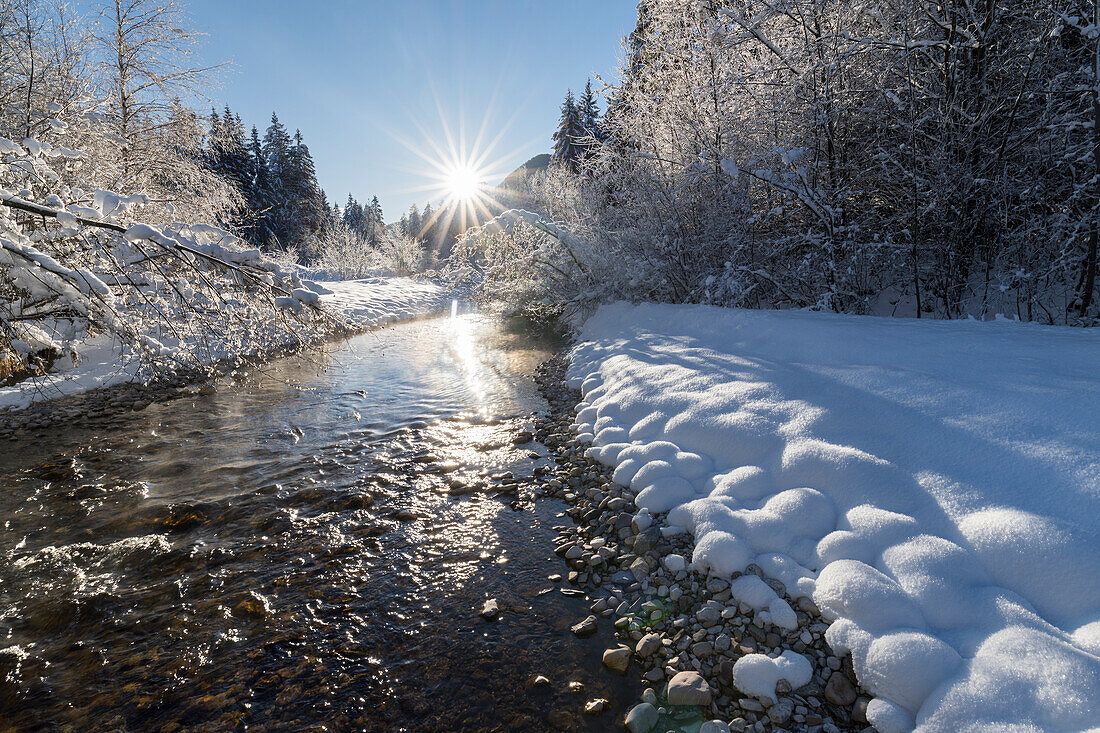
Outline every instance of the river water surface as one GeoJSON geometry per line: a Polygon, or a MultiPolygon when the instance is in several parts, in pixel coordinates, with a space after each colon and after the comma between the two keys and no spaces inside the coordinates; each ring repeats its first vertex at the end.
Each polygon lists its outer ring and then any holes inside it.
{"type": "Polygon", "coordinates": [[[600,652],[614,642],[607,628],[595,639],[577,640],[568,627],[588,614],[585,599],[566,597],[547,576],[566,570],[550,550],[564,504],[531,495],[538,475],[552,464],[539,443],[513,444],[544,405],[530,376],[552,346],[476,315],[420,321],[369,333],[321,352],[279,360],[262,369],[222,380],[193,394],[91,427],[51,432],[0,445],[0,729],[37,731],[330,730],[404,731],[609,730],[638,691],[633,683],[600,670],[600,652]],[[503,614],[494,624],[477,616],[486,598],[498,598],[503,614]],[[580,711],[593,698],[610,698],[610,711],[595,718],[580,711]],[[545,687],[531,684],[540,673],[551,680],[545,687]]]}

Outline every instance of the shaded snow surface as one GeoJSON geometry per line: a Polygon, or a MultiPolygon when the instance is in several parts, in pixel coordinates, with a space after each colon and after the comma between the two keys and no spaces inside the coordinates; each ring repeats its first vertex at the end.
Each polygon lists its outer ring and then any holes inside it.
{"type": "MultiPolygon", "coordinates": [[[[868,711],[879,731],[1100,730],[1100,337],[1100,331],[996,322],[936,322],[792,312],[755,312],[704,307],[615,304],[589,319],[572,354],[571,382],[585,393],[575,422],[593,457],[615,468],[614,479],[636,491],[639,504],[695,535],[694,567],[724,577],[754,562],[786,585],[792,596],[811,596],[832,623],[826,637],[837,653],[851,651],[859,681],[876,697],[868,711]]],[[[743,589],[754,609],[772,607],[758,584],[743,589]]]]}

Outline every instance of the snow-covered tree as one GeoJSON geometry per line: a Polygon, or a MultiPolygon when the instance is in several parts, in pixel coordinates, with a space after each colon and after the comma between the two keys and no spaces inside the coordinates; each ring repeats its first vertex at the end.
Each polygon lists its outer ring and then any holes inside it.
{"type": "Polygon", "coordinates": [[[575,170],[584,151],[583,144],[586,134],[583,124],[581,114],[576,105],[573,94],[569,90],[562,104],[558,128],[553,136],[554,143],[552,159],[554,163],[575,170]]]}
{"type": "MultiPolygon", "coordinates": [[[[886,0],[872,3],[814,0],[759,4],[745,0],[642,0],[620,76],[600,125],[605,141],[584,164],[584,177],[561,175],[572,167],[558,165],[533,188],[539,213],[577,236],[564,260],[526,270],[530,276],[542,270],[558,293],[581,297],[585,287],[604,296],[703,301],[752,307],[812,307],[841,311],[955,318],[1003,313],[1046,322],[1094,322],[1097,318],[1097,217],[1100,212],[1100,169],[1096,168],[1100,23],[1093,3],[1076,0],[1000,4],[965,0],[947,4],[926,0],[886,0]],[[593,286],[572,259],[594,273],[607,254],[620,265],[593,286]],[[571,289],[559,282],[562,271],[579,277],[571,289]]],[[[572,105],[565,105],[555,143],[556,159],[576,160],[572,105]]],[[[538,249],[559,247],[547,239],[538,249]]]]}
{"type": "MultiPolygon", "coordinates": [[[[205,120],[180,102],[177,92],[198,79],[198,70],[186,66],[186,31],[174,21],[175,5],[128,1],[107,7],[94,34],[82,32],[64,7],[48,11],[39,4],[26,3],[34,22],[9,26],[19,7],[0,1],[0,222],[0,359],[6,380],[36,374],[81,360],[83,345],[93,339],[140,358],[149,377],[170,369],[206,369],[226,356],[260,353],[270,346],[300,343],[337,325],[315,307],[316,295],[301,289],[296,280],[218,223],[242,204],[236,182],[211,169],[205,143],[209,130],[205,120]]],[[[219,125],[238,120],[222,116],[219,125]]]]}
{"type": "Polygon", "coordinates": [[[598,145],[604,138],[599,108],[590,78],[586,83],[584,91],[577,105],[581,121],[581,125],[585,132],[585,137],[582,142],[583,156],[586,160],[594,154],[598,145]]]}

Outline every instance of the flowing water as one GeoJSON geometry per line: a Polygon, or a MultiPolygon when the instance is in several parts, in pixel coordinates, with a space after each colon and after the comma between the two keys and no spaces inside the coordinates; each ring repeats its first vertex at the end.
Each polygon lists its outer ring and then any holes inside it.
{"type": "Polygon", "coordinates": [[[597,639],[577,640],[567,628],[588,613],[584,599],[564,596],[547,576],[565,569],[550,550],[563,505],[531,494],[538,475],[552,465],[540,444],[514,445],[515,437],[544,406],[530,377],[550,346],[475,314],[415,322],[360,336],[334,348],[284,360],[95,427],[56,431],[0,446],[0,729],[35,731],[332,730],[404,731],[607,730],[638,691],[631,682],[600,670],[600,652],[614,641],[605,628],[597,639]],[[595,719],[580,710],[592,698],[610,698],[610,711],[595,719]],[[499,599],[502,617],[492,624],[477,616],[487,598],[499,599]],[[531,684],[540,673],[552,681],[544,687],[531,684]]]}

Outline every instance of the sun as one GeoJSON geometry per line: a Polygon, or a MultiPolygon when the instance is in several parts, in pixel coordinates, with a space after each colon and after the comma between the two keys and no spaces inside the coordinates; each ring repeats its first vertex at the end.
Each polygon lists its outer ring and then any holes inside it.
{"type": "Polygon", "coordinates": [[[452,167],[447,171],[445,181],[448,197],[453,201],[459,203],[466,203],[477,199],[482,192],[484,183],[484,174],[467,164],[459,164],[452,167]]]}
{"type": "Polygon", "coordinates": [[[519,156],[529,152],[532,141],[526,141],[509,150],[498,149],[515,118],[498,125],[493,111],[496,98],[496,93],[485,108],[476,133],[471,139],[467,139],[467,126],[460,112],[455,125],[448,118],[440,99],[436,95],[436,105],[439,115],[438,129],[429,129],[420,116],[410,115],[410,125],[421,135],[418,141],[393,131],[388,131],[393,138],[421,161],[422,165],[408,168],[407,172],[425,179],[425,184],[411,187],[406,192],[422,192],[428,195],[432,209],[430,220],[421,222],[422,231],[444,232],[463,232],[469,227],[481,225],[508,208],[509,190],[505,188],[509,172],[514,169],[519,156]]]}

